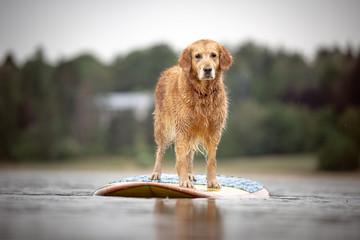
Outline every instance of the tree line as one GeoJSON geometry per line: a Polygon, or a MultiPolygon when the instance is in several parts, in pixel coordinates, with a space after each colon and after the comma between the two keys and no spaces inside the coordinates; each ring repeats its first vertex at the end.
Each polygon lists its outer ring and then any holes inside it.
{"type": "MultiPolygon", "coordinates": [[[[111,92],[153,91],[160,73],[175,64],[179,54],[166,45],[162,44],[131,52],[127,55],[118,57],[110,64],[105,64],[88,53],[53,65],[46,61],[42,50],[38,49],[35,54],[22,65],[17,64],[11,54],[4,56],[0,69],[0,161],[22,161],[26,160],[55,161],[78,156],[98,154],[111,154],[136,155],[141,163],[153,162],[154,143],[152,135],[152,114],[146,121],[138,122],[130,110],[115,113],[108,125],[99,125],[99,112],[93,101],[96,95],[111,92]]],[[[246,155],[275,154],[313,152],[318,155],[320,169],[337,170],[349,170],[358,168],[360,151],[360,54],[350,49],[342,50],[336,47],[319,49],[313,61],[306,61],[302,55],[284,50],[275,50],[249,41],[233,49],[234,62],[224,79],[230,99],[230,108],[226,131],[219,146],[218,157],[236,157],[246,155]]]]}

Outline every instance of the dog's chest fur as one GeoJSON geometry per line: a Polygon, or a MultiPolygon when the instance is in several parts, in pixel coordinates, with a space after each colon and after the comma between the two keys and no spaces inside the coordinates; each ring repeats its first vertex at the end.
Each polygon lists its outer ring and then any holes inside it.
{"type": "Polygon", "coordinates": [[[181,136],[187,140],[195,143],[199,139],[201,141],[208,137],[213,136],[220,137],[227,115],[227,103],[225,90],[221,79],[214,85],[209,86],[205,84],[200,84],[197,82],[191,83],[187,80],[181,77],[181,69],[176,67],[164,72],[158,83],[155,95],[155,109],[154,116],[158,126],[162,126],[158,124],[162,121],[164,129],[160,129],[165,133],[166,142],[176,141],[177,137],[181,136]],[[205,96],[201,96],[193,90],[193,85],[203,93],[212,93],[205,96]],[[211,92],[213,87],[216,87],[216,91],[211,92]]]}
{"type": "Polygon", "coordinates": [[[207,95],[208,96],[201,96],[191,89],[188,89],[181,93],[182,97],[182,102],[177,104],[180,108],[176,107],[176,113],[174,116],[175,123],[177,130],[183,130],[191,132],[194,135],[201,137],[210,133],[212,134],[217,131],[221,132],[226,119],[227,111],[226,95],[223,86],[217,86],[217,91],[207,95]]]}

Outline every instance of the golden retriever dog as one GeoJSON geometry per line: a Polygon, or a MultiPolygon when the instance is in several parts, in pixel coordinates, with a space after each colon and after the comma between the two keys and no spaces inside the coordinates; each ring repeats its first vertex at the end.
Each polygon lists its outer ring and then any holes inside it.
{"type": "Polygon", "coordinates": [[[220,188],[220,185],[216,179],[216,152],[221,136],[227,116],[227,100],[225,88],[223,82],[223,72],[229,69],[232,62],[232,57],[228,50],[220,44],[211,40],[198,40],[183,50],[178,61],[178,65],[171,68],[162,73],[157,84],[155,92],[154,131],[155,141],[157,146],[156,159],[154,169],[150,179],[157,180],[161,179],[161,167],[165,151],[173,142],[175,146],[176,158],[176,168],[179,179],[179,185],[182,187],[193,188],[192,181],[196,181],[193,174],[193,164],[194,152],[202,147],[205,157],[207,157],[207,188],[220,188]]]}

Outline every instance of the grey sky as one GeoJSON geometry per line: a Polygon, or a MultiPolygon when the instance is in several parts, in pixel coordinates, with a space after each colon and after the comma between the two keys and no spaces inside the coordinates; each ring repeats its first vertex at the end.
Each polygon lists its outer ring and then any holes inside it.
{"type": "Polygon", "coordinates": [[[126,1],[114,0],[64,0],[60,1],[42,0],[0,0],[0,59],[7,51],[12,51],[18,60],[23,61],[34,53],[35,47],[42,46],[48,59],[55,62],[61,58],[70,58],[82,52],[91,52],[104,61],[109,62],[118,54],[125,54],[133,49],[146,47],[156,43],[166,43],[179,51],[187,45],[198,39],[207,38],[215,40],[227,45],[235,47],[241,43],[250,39],[275,48],[283,47],[289,50],[301,52],[310,58],[319,46],[332,46],[336,44],[344,47],[350,44],[358,49],[360,45],[360,1],[340,0],[304,0],[300,1],[288,0],[241,0],[237,1],[223,0],[219,1],[185,0],[178,1],[162,0],[143,1],[137,0],[126,1]]]}

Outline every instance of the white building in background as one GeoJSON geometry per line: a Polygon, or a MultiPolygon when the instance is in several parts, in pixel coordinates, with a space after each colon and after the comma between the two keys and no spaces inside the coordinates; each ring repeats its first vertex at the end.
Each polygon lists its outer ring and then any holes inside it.
{"type": "Polygon", "coordinates": [[[105,126],[109,124],[111,120],[116,114],[118,112],[126,110],[133,110],[136,121],[143,121],[147,118],[150,111],[154,106],[154,96],[152,93],[142,92],[116,92],[112,93],[108,93],[99,95],[95,97],[94,101],[100,115],[100,123],[105,126]]]}

